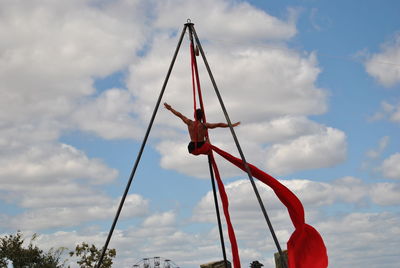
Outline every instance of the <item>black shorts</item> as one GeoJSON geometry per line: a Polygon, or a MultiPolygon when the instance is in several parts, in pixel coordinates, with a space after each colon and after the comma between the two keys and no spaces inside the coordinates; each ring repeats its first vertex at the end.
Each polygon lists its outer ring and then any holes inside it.
{"type": "Polygon", "coordinates": [[[191,141],[188,146],[188,150],[190,154],[191,153],[197,148],[201,148],[205,143],[204,141],[202,142],[195,142],[191,141]]]}

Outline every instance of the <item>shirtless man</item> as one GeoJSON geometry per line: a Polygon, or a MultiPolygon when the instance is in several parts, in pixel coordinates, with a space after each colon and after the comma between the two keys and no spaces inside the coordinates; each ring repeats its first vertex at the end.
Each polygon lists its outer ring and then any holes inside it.
{"type": "MultiPolygon", "coordinates": [[[[188,146],[189,153],[192,153],[195,148],[199,148],[207,142],[206,137],[207,129],[222,128],[226,128],[230,126],[225,123],[203,123],[203,112],[201,109],[197,109],[195,115],[195,121],[190,120],[185,116],[171,107],[171,105],[164,103],[165,108],[181,119],[187,126],[191,141],[188,146]]],[[[231,125],[234,127],[238,126],[241,122],[237,122],[231,125]]]]}

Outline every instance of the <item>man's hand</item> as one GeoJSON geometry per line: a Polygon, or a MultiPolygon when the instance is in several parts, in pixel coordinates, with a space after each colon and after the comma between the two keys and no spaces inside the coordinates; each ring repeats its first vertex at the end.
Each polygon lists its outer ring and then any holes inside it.
{"type": "Polygon", "coordinates": [[[164,105],[166,109],[170,111],[176,116],[180,118],[181,118],[181,119],[184,123],[188,125],[190,121],[190,120],[183,115],[179,112],[172,108],[169,104],[165,102],[164,105]]]}
{"type": "Polygon", "coordinates": [[[231,125],[234,127],[235,127],[239,125],[240,125],[241,122],[239,122],[241,121],[237,122],[231,125]]]}
{"type": "Polygon", "coordinates": [[[165,102],[164,105],[167,110],[171,110],[172,108],[170,104],[169,106],[169,104],[165,102]]]}

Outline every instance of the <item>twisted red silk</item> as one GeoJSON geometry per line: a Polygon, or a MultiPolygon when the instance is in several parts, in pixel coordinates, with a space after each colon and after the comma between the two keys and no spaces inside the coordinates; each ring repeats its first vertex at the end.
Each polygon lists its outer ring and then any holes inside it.
{"type": "MultiPolygon", "coordinates": [[[[232,260],[234,268],[241,268],[240,260],[236,238],[233,226],[230,219],[228,198],[225,189],[224,185],[219,174],[219,171],[213,156],[212,152],[209,152],[210,158],[217,183],[225,217],[228,231],[229,240],[230,240],[232,256],[232,260]]],[[[192,81],[194,103],[194,107],[195,119],[194,125],[196,134],[196,142],[198,137],[197,136],[198,120],[196,117],[196,111],[197,107],[196,102],[196,85],[198,94],[200,107],[203,112],[203,123],[206,123],[206,117],[202,97],[200,82],[199,78],[197,64],[194,49],[193,43],[190,44],[191,59],[192,81]]],[[[206,140],[209,141],[208,129],[206,131],[206,140]]],[[[195,143],[195,151],[201,148],[197,148],[197,143],[195,143]]]]}
{"type": "Polygon", "coordinates": [[[193,102],[194,110],[195,112],[197,107],[196,102],[196,84],[195,79],[196,75],[195,74],[195,70],[194,66],[196,65],[195,63],[194,50],[192,42],[190,45],[191,59],[191,65],[192,79],[193,97],[193,102]]]}
{"type": "Polygon", "coordinates": [[[220,176],[218,168],[216,162],[212,153],[209,153],[210,157],[218,187],[221,200],[226,221],[228,232],[228,234],[231,246],[232,256],[232,260],[234,268],[239,268],[241,267],[239,254],[238,251],[238,247],[233,226],[231,222],[229,211],[229,204],[228,197],[226,193],[225,188],[220,176]]]}
{"type": "MultiPolygon", "coordinates": [[[[326,268],[328,265],[327,251],[322,238],[316,229],[305,223],[304,209],[299,199],[286,187],[277,180],[271,176],[252,165],[248,164],[252,175],[259,180],[273,189],[273,190],[282,203],[286,206],[295,230],[287,243],[289,268],[326,268]]],[[[214,151],[244,171],[247,172],[243,161],[216,147],[210,144],[208,132],[206,130],[206,139],[208,142],[198,149],[195,143],[195,150],[191,153],[195,155],[204,154],[209,155],[213,168],[219,191],[227,226],[231,247],[233,263],[234,268],[240,268],[241,266],[237,243],[234,230],[231,221],[229,213],[229,203],[225,188],[220,176],[218,168],[213,155],[214,151]]],[[[194,50],[193,43],[190,43],[192,79],[194,106],[194,113],[196,113],[196,85],[198,94],[200,106],[203,112],[203,122],[206,123],[206,117],[202,97],[197,65],[194,50]]],[[[198,118],[195,121],[195,128],[198,128],[198,118]]]]}
{"type": "Polygon", "coordinates": [[[192,42],[190,46],[191,56],[192,76],[193,89],[194,103],[194,111],[196,111],[196,98],[195,85],[194,81],[196,81],[197,91],[199,99],[200,108],[202,109],[203,113],[203,122],[206,122],[206,116],[203,101],[199,77],[197,64],[195,55],[194,50],[194,46],[192,42]]]}
{"type": "MultiPolygon", "coordinates": [[[[295,230],[287,243],[288,255],[288,263],[290,268],[326,268],[328,265],[328,258],[326,248],[322,238],[316,229],[305,223],[304,210],[300,200],[286,187],[277,180],[268,174],[262,171],[253,165],[248,164],[252,175],[271,188],[280,200],[286,207],[292,222],[295,228],[295,230]]],[[[214,151],[227,160],[241,169],[246,172],[245,166],[242,160],[233,156],[213,145],[207,143],[191,153],[195,155],[204,154],[209,154],[214,151]]],[[[226,194],[223,185],[218,173],[215,173],[217,181],[221,181],[221,188],[224,192],[224,197],[226,194]]],[[[228,211],[224,214],[229,214],[228,207],[223,209],[228,211]]],[[[218,166],[214,162],[213,166],[218,166]]],[[[215,162],[214,157],[211,158],[215,162]]],[[[236,240],[234,240],[235,246],[236,244],[236,240]]]]}

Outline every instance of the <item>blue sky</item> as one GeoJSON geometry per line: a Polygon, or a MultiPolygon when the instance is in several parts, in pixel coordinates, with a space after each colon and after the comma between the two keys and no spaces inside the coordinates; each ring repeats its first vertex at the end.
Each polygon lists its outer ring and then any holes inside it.
{"type": "MultiPolygon", "coordinates": [[[[399,261],[400,189],[400,143],[398,138],[400,123],[400,3],[394,0],[380,1],[319,1],[315,0],[255,1],[212,0],[196,1],[153,1],[131,0],[99,1],[79,0],[66,2],[37,0],[27,3],[21,0],[0,2],[0,51],[1,106],[0,121],[0,234],[6,234],[21,230],[28,235],[35,232],[41,234],[38,241],[45,248],[64,246],[71,248],[83,241],[103,245],[134,162],[184,23],[190,17],[195,26],[232,120],[242,122],[237,133],[247,159],[279,179],[301,199],[305,208],[307,222],[319,230],[327,244],[330,267],[396,267],[399,261]]],[[[188,136],[182,122],[160,106],[148,143],[110,246],[117,249],[116,267],[130,267],[142,258],[157,256],[171,259],[181,267],[197,267],[202,263],[222,259],[205,158],[188,155],[186,151],[188,136]]],[[[217,158],[230,199],[232,220],[236,230],[243,268],[256,259],[268,267],[274,267],[272,255],[276,250],[245,176],[217,158]]],[[[185,114],[192,115],[188,39],[186,35],[163,99],[185,114]]],[[[293,229],[286,211],[271,191],[260,185],[260,191],[283,249],[293,229]]],[[[200,74],[209,122],[224,120],[205,70],[200,62],[200,74]]],[[[210,137],[216,145],[237,155],[231,136],[227,130],[213,130],[210,137]]],[[[229,244],[226,240],[229,259],[229,244]]]]}

